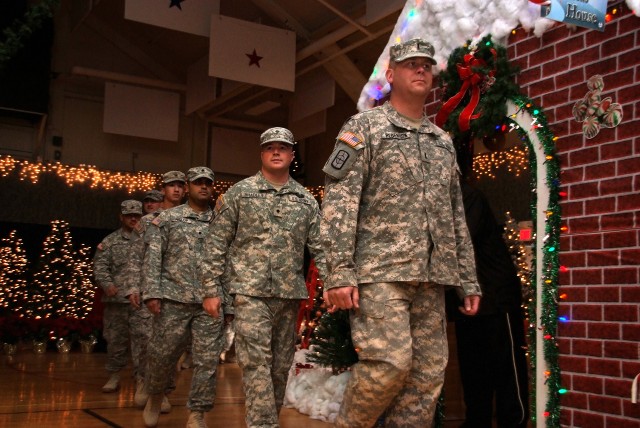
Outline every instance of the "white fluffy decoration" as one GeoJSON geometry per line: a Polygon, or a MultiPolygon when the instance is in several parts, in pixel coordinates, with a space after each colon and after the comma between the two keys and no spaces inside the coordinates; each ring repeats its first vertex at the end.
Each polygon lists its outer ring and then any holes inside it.
{"type": "MultiPolygon", "coordinates": [[[[478,40],[490,33],[497,43],[504,43],[512,30],[520,25],[527,31],[533,30],[538,37],[556,22],[540,17],[540,6],[526,0],[407,0],[386,46],[379,58],[368,82],[362,90],[358,103],[358,110],[362,111],[372,107],[374,100],[383,97],[389,90],[384,73],[388,66],[390,46],[398,42],[420,37],[432,43],[435,49],[435,59],[439,63],[434,71],[435,75],[446,66],[447,59],[453,50],[465,44],[466,40],[478,40]]],[[[639,4],[640,0],[627,0],[628,3],[639,4]]]]}
{"type": "Polygon", "coordinates": [[[636,16],[640,16],[640,0],[626,0],[626,2],[628,6],[633,12],[636,16]]]}
{"type": "Polygon", "coordinates": [[[298,350],[296,354],[292,368],[290,372],[285,395],[284,406],[296,409],[300,412],[308,415],[312,418],[332,423],[334,422],[341,404],[346,385],[351,373],[345,372],[339,375],[333,375],[331,369],[319,367],[296,370],[296,363],[307,364],[305,357],[309,350],[298,350]]]}

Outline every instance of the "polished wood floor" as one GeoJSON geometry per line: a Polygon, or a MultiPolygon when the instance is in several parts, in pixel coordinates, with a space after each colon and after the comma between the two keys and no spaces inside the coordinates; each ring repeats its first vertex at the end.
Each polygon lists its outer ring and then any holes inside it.
{"type": "MultiPolygon", "coordinates": [[[[0,354],[0,427],[7,428],[35,427],[40,428],[55,427],[76,428],[129,427],[133,428],[144,427],[142,412],[134,405],[133,398],[135,387],[129,368],[123,371],[120,391],[110,394],[102,393],[101,388],[108,378],[104,369],[106,353],[83,354],[76,350],[64,355],[50,349],[44,354],[35,354],[29,349],[22,348],[13,358],[0,354]]],[[[209,427],[244,428],[244,398],[241,386],[241,374],[237,364],[224,364],[219,366],[217,392],[214,409],[205,415],[209,427]]],[[[177,389],[169,396],[173,407],[171,413],[161,415],[158,427],[184,427],[188,416],[186,405],[191,374],[191,369],[180,371],[177,380],[177,389]]],[[[281,413],[281,428],[326,428],[332,425],[308,417],[292,409],[284,409],[281,413]]]]}
{"type": "MultiPolygon", "coordinates": [[[[57,427],[74,428],[123,427],[130,428],[144,427],[141,410],[134,405],[133,398],[135,386],[130,369],[122,371],[121,388],[116,393],[106,394],[101,392],[101,388],[108,378],[104,368],[107,353],[99,352],[84,354],[76,349],[67,354],[61,354],[51,349],[43,354],[35,354],[28,345],[22,345],[15,356],[9,357],[0,353],[0,428],[16,428],[31,427],[42,428],[57,427]]],[[[217,391],[214,409],[205,415],[209,427],[239,428],[244,427],[244,398],[241,385],[241,373],[237,364],[221,364],[218,371],[217,391]]],[[[464,407],[455,351],[455,337],[449,325],[450,358],[445,380],[446,402],[444,428],[458,427],[464,419],[464,407]]],[[[177,389],[169,396],[173,407],[172,412],[160,416],[158,427],[184,427],[188,416],[186,405],[192,371],[188,369],[179,372],[177,379],[177,389]]],[[[328,428],[331,424],[312,419],[296,410],[284,408],[281,413],[281,428],[328,428]]]]}

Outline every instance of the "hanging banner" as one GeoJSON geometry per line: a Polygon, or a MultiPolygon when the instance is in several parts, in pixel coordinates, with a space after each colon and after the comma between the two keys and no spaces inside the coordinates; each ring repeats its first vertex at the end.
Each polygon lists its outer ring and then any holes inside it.
{"type": "Polygon", "coordinates": [[[541,16],[546,18],[565,23],[597,30],[604,31],[607,0],[553,0],[545,2],[541,6],[541,16]]]}

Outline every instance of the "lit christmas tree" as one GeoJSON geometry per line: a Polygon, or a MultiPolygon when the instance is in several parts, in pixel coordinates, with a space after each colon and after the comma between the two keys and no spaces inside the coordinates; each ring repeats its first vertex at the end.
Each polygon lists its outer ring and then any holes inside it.
{"type": "Polygon", "coordinates": [[[12,312],[23,316],[22,309],[27,301],[27,284],[28,262],[22,240],[18,238],[15,230],[10,233],[8,237],[0,240],[0,315],[7,315],[12,312]]]}
{"type": "Polygon", "coordinates": [[[95,290],[91,281],[92,269],[92,264],[90,260],[90,249],[84,245],[78,252],[74,250],[68,223],[60,220],[55,220],[51,222],[52,229],[43,246],[43,250],[38,263],[38,267],[32,281],[30,297],[31,305],[29,316],[45,318],[50,317],[85,318],[90,311],[95,290]]]}

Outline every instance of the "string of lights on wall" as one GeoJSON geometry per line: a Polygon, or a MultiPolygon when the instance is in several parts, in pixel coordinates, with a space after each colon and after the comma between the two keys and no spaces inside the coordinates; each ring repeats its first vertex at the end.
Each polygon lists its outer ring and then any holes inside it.
{"type": "MultiPolygon", "coordinates": [[[[111,190],[120,189],[130,194],[159,188],[162,178],[161,174],[145,172],[118,172],[103,170],[91,165],[85,165],[71,166],[62,164],[58,162],[33,162],[25,160],[19,160],[7,155],[0,156],[0,178],[4,178],[15,172],[21,181],[29,181],[33,184],[37,184],[43,174],[55,174],[70,187],[78,185],[86,185],[93,189],[111,190]]],[[[222,194],[235,183],[228,181],[216,181],[214,183],[214,195],[222,194]]],[[[306,188],[314,197],[321,200],[324,193],[323,185],[306,188]]]]}
{"type": "Polygon", "coordinates": [[[499,151],[479,154],[473,157],[473,173],[477,179],[485,176],[495,180],[497,171],[505,167],[509,173],[517,177],[523,172],[529,169],[529,151],[527,145],[518,145],[504,151],[499,151]]]}
{"type": "MultiPolygon", "coordinates": [[[[85,165],[71,166],[62,164],[58,162],[34,162],[16,159],[10,156],[0,156],[0,178],[8,177],[12,173],[17,173],[21,181],[29,181],[33,184],[37,184],[43,174],[55,174],[70,187],[78,185],[86,185],[93,189],[113,190],[120,189],[130,194],[138,192],[145,192],[152,189],[157,189],[162,181],[162,175],[149,172],[118,172],[102,170],[92,165],[85,165]]],[[[236,183],[229,181],[217,181],[213,182],[213,193],[217,195],[225,192],[236,183]]],[[[322,199],[324,192],[324,186],[316,186],[306,188],[316,199],[322,199]]]]}

